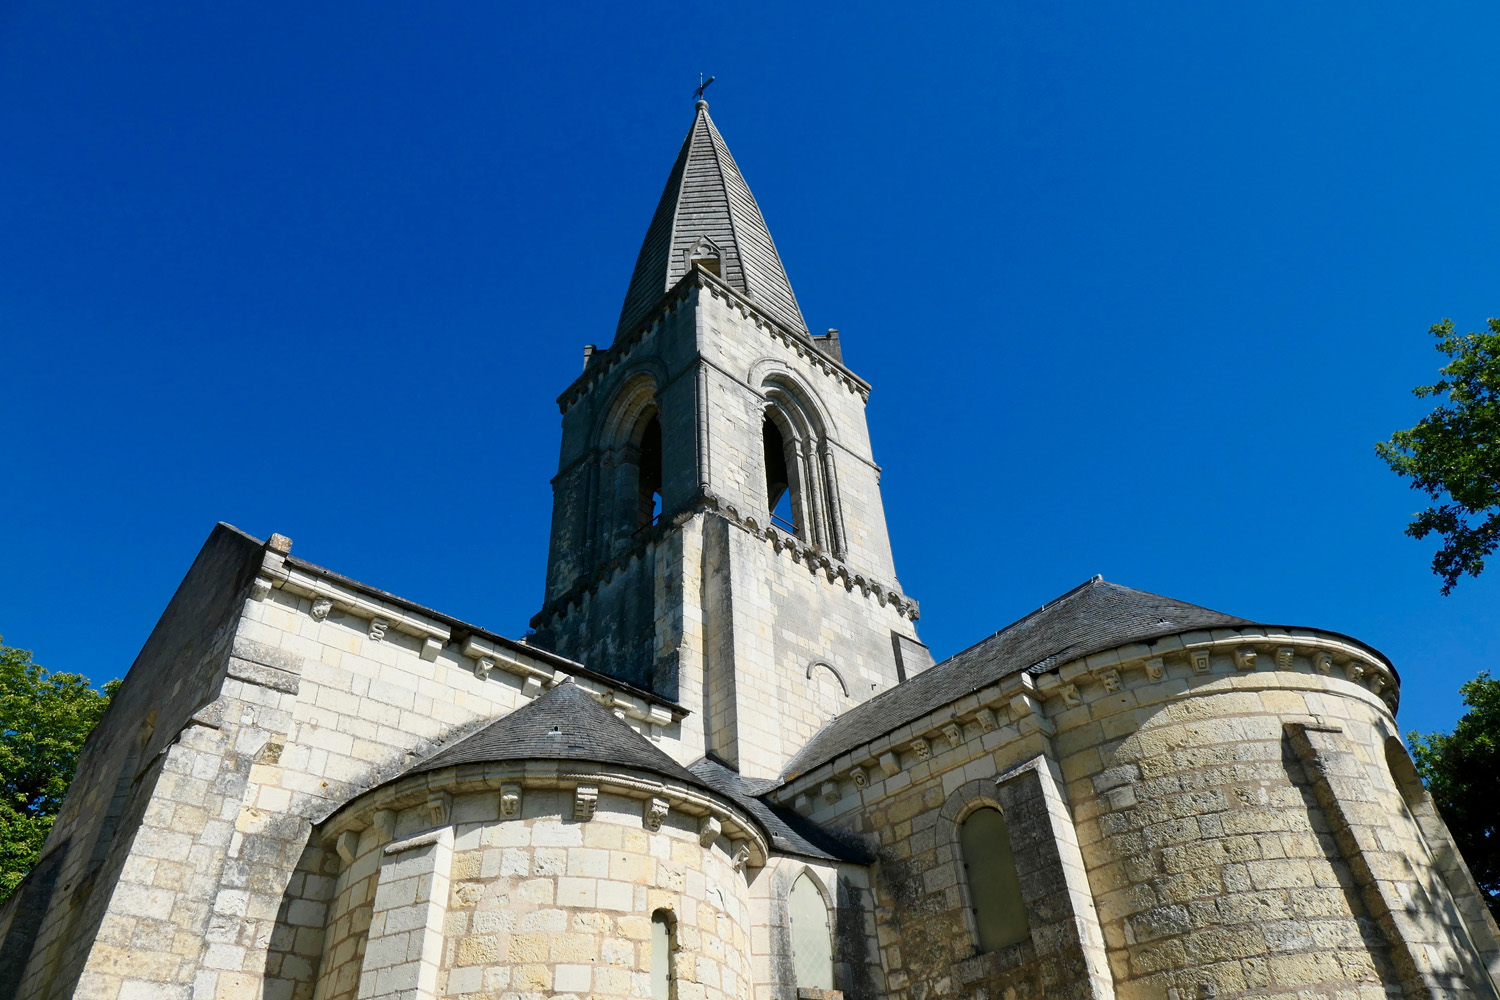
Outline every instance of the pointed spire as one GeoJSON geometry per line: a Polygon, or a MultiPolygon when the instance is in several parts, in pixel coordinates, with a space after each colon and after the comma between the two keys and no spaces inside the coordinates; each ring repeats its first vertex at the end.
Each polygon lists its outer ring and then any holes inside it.
{"type": "Polygon", "coordinates": [[[693,124],[682,146],[645,237],[626,296],[617,333],[622,333],[645,317],[661,297],[686,274],[695,258],[784,324],[805,335],[809,332],[782,264],[757,203],[708,112],[708,102],[698,100],[693,124]]]}

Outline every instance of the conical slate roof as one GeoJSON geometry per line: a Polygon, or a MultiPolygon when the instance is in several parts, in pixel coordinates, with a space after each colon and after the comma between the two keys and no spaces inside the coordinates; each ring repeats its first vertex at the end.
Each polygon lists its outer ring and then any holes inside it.
{"type": "Polygon", "coordinates": [[[1097,576],[982,641],[830,721],[792,759],[783,773],[788,777],[802,773],[1013,673],[1040,673],[1074,659],[1135,642],[1142,642],[1194,629],[1237,628],[1261,624],[1152,593],[1110,583],[1097,576]]]}
{"type": "Polygon", "coordinates": [[[808,329],[758,205],[709,114],[707,101],[698,101],[694,122],[681,148],[643,242],[624,303],[617,333],[622,334],[646,316],[653,306],[689,271],[691,253],[706,239],[719,254],[721,277],[789,328],[806,335],[808,329]]]}
{"type": "Polygon", "coordinates": [[[549,690],[531,702],[479,730],[411,769],[408,773],[419,773],[462,764],[525,760],[572,760],[619,765],[649,771],[694,787],[710,787],[597,702],[594,697],[570,681],[549,690]]]}

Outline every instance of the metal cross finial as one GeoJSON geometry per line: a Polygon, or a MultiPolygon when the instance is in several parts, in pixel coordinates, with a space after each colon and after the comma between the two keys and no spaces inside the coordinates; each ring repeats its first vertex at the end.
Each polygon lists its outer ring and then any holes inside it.
{"type": "Polygon", "coordinates": [[[705,80],[702,73],[700,71],[700,83],[695,92],[695,97],[701,101],[704,96],[704,92],[709,85],[714,81],[715,77],[710,76],[705,80]]]}

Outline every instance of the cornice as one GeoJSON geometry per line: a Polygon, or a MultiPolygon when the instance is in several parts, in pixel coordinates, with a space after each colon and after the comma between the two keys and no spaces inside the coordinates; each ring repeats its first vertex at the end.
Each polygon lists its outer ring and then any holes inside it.
{"type": "Polygon", "coordinates": [[[349,801],[322,823],[319,838],[326,848],[353,856],[346,838],[375,826],[387,850],[408,846],[412,840],[394,841],[395,814],[408,809],[425,809],[433,829],[453,824],[452,798],[457,795],[496,795],[500,800],[500,822],[546,818],[523,810],[522,799],[527,791],[574,791],[573,816],[558,816],[562,820],[589,822],[600,791],[642,801],[644,826],[657,830],[671,810],[698,819],[700,845],[709,850],[720,836],[729,839],[729,855],[738,867],[765,865],[770,855],[768,834],[744,811],[710,791],[639,770],[588,761],[522,760],[466,764],[400,776],[349,801]]]}
{"type": "Polygon", "coordinates": [[[627,360],[638,344],[654,332],[657,327],[693,289],[705,290],[730,304],[774,339],[779,340],[826,375],[840,382],[848,391],[857,393],[867,402],[872,386],[840,363],[821,353],[813,343],[810,336],[787,326],[763,308],[716,276],[695,264],[651,309],[643,319],[617,338],[609,348],[593,353],[583,372],[556,398],[561,413],[566,414],[572,406],[595,389],[605,378],[627,360]]]}
{"type": "MultiPolygon", "coordinates": [[[[1277,687],[1269,674],[1282,673],[1344,680],[1358,689],[1348,693],[1394,714],[1399,703],[1399,681],[1384,657],[1346,637],[1313,629],[1248,626],[1237,629],[1196,630],[1126,645],[1065,662],[1038,674],[1022,669],[918,717],[802,773],[790,776],[771,795],[779,803],[809,807],[814,796],[836,803],[845,793],[894,776],[937,753],[1009,726],[1015,739],[1037,732],[1050,736],[1069,726],[1062,714],[1132,690],[1170,684],[1182,689],[1164,698],[1190,697],[1202,693],[1195,686],[1234,677],[1266,676],[1268,689],[1277,687]]],[[[1305,683],[1287,684],[1288,689],[1304,689],[1305,683]]]]}
{"type": "Polygon", "coordinates": [[[907,619],[915,621],[921,616],[918,601],[901,592],[899,588],[852,568],[823,549],[771,525],[761,525],[754,516],[745,514],[713,494],[704,493],[697,496],[671,514],[662,516],[656,524],[640,532],[629,547],[600,566],[586,578],[546,604],[529,622],[537,630],[553,626],[578,609],[601,588],[614,580],[664,536],[700,513],[715,514],[755,537],[763,539],[779,554],[785,553],[815,576],[822,575],[829,584],[840,584],[847,590],[860,589],[865,596],[873,596],[882,607],[890,607],[907,619]]]}

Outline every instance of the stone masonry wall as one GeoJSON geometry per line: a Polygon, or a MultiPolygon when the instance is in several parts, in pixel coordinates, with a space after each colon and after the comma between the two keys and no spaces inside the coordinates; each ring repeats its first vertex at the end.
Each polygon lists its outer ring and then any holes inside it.
{"type": "Polygon", "coordinates": [[[883,954],[892,996],[914,998],[984,990],[1126,998],[1330,995],[1488,997],[1492,988],[1483,966],[1494,954],[1494,923],[1465,902],[1466,891],[1436,860],[1452,853],[1433,826],[1424,842],[1387,766],[1386,747],[1397,731],[1388,704],[1390,677],[1335,639],[1320,645],[1309,632],[1277,637],[1263,632],[1189,635],[1125,654],[1102,654],[1038,678],[1016,675],[795,780],[778,795],[816,821],[862,833],[880,846],[875,883],[883,954]],[[967,921],[961,859],[944,816],[984,798],[1007,815],[1031,929],[1030,940],[1000,953],[978,954],[967,921]],[[1029,759],[1057,777],[1056,808],[1042,829],[1054,843],[1077,845],[1036,870],[1025,856],[1038,831],[1037,814],[1005,801],[1016,767],[1029,759]]]}
{"type": "MultiPolygon", "coordinates": [[[[680,1000],[720,1000],[751,996],[748,889],[722,846],[702,847],[696,822],[673,812],[655,832],[644,826],[640,801],[602,793],[592,819],[581,823],[571,818],[571,792],[526,790],[516,818],[503,818],[496,793],[460,795],[452,800],[451,850],[432,995],[474,1000],[500,995],[515,998],[649,996],[651,918],[658,909],[671,913],[676,940],[675,995],[680,1000]]],[[[381,925],[380,886],[392,878],[390,852],[432,837],[430,818],[420,809],[403,811],[386,832],[372,825],[359,836],[327,912],[326,956],[318,980],[316,1000],[346,1000],[383,994],[372,976],[391,966],[373,955],[381,925]]],[[[408,943],[393,959],[413,953],[408,943]]]]}

